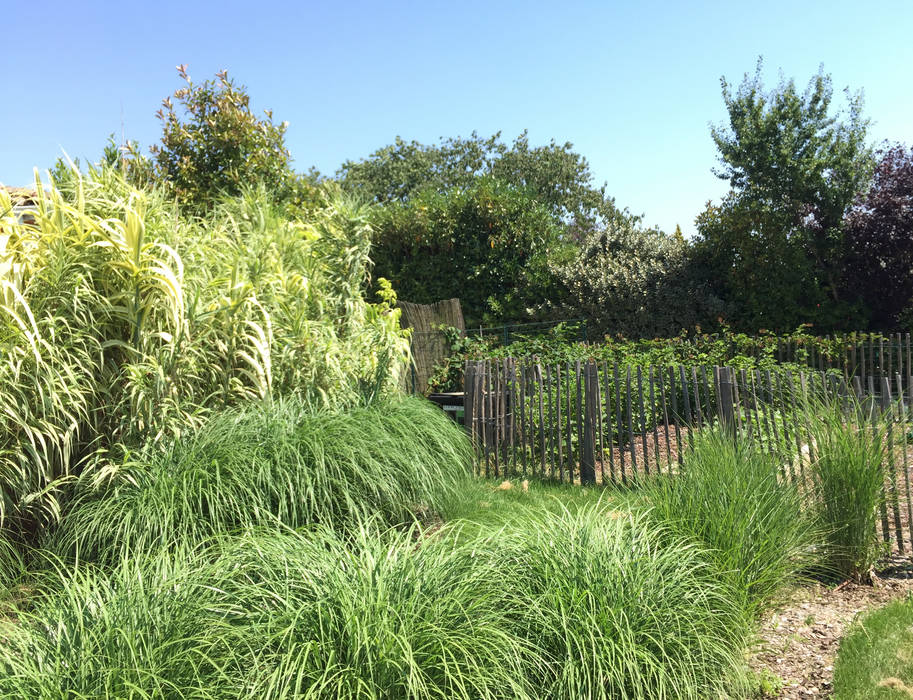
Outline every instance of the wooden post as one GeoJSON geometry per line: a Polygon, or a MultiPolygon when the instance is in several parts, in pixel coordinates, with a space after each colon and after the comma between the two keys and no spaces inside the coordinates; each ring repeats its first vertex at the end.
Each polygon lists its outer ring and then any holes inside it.
{"type": "Polygon", "coordinates": [[[729,432],[733,439],[737,438],[737,433],[735,411],[733,378],[734,370],[727,367],[719,367],[718,380],[720,399],[720,416],[721,424],[725,431],[729,432]]]}
{"type": "Polygon", "coordinates": [[[891,503],[895,529],[895,537],[900,553],[904,554],[904,547],[898,495],[898,483],[896,471],[897,461],[894,452],[893,430],[894,416],[892,403],[890,382],[887,377],[882,377],[881,400],[882,418],[888,422],[887,439],[888,468],[891,485],[891,503]]]}
{"type": "Polygon", "coordinates": [[[625,469],[625,451],[623,441],[623,405],[620,376],[618,364],[615,362],[613,367],[616,398],[616,413],[618,424],[618,439],[620,462],[620,471],[622,482],[626,484],[627,480],[625,469]]]}
{"type": "Polygon", "coordinates": [[[683,454],[680,425],[680,419],[678,410],[677,393],[677,389],[675,385],[675,370],[673,366],[669,366],[670,388],[674,422],[674,426],[677,445],[677,460],[680,466],[683,460],[683,454]]]}
{"type": "Polygon", "coordinates": [[[614,461],[612,408],[613,404],[612,395],[610,391],[610,382],[608,364],[603,362],[603,369],[605,389],[605,402],[606,410],[604,423],[607,434],[608,449],[611,481],[615,483],[616,479],[615,466],[614,461]]]}
{"type": "Polygon", "coordinates": [[[626,414],[628,433],[628,443],[630,452],[631,462],[632,479],[637,479],[637,463],[635,449],[635,443],[633,430],[631,388],[632,390],[632,374],[630,365],[628,365],[626,371],[626,414]]]}
{"type": "Polygon", "coordinates": [[[584,369],[584,403],[582,456],[580,464],[580,476],[581,484],[594,484],[596,480],[595,475],[595,431],[598,420],[598,374],[595,363],[587,362],[584,369]]]}
{"type": "Polygon", "coordinates": [[[546,472],[546,424],[544,416],[544,408],[543,385],[544,377],[541,364],[537,362],[536,367],[536,377],[538,400],[538,410],[540,443],[540,453],[541,457],[540,464],[540,478],[544,480],[546,472]]]}
{"type": "Polygon", "coordinates": [[[897,421],[900,427],[900,433],[899,437],[902,456],[902,464],[906,497],[908,524],[908,530],[911,536],[911,546],[913,546],[913,497],[911,497],[911,491],[909,477],[909,465],[907,451],[907,414],[908,408],[905,404],[903,386],[900,371],[896,376],[896,387],[898,399],[895,405],[897,421]]]}
{"type": "Polygon", "coordinates": [[[576,409],[574,413],[577,423],[576,427],[577,431],[578,469],[582,454],[584,439],[584,422],[583,418],[584,408],[581,366],[581,361],[577,360],[575,365],[576,381],[576,409]]]}
{"type": "MultiPolygon", "coordinates": [[[[567,441],[566,445],[567,449],[567,468],[569,481],[573,483],[576,462],[575,461],[573,441],[573,428],[572,419],[574,411],[574,400],[571,364],[568,362],[566,365],[566,392],[567,404],[566,408],[567,426],[567,441]]],[[[579,455],[579,443],[577,449],[579,455]]]]}
{"type": "Polygon", "coordinates": [[[470,435],[470,441],[475,445],[475,438],[473,408],[473,402],[474,364],[468,360],[464,364],[463,386],[464,416],[464,428],[467,429],[470,435]]]}
{"type": "Polygon", "coordinates": [[[655,463],[657,474],[661,474],[661,462],[659,441],[658,434],[658,424],[659,420],[657,412],[656,396],[654,382],[654,367],[651,365],[648,372],[649,390],[649,396],[651,412],[651,420],[653,431],[653,439],[655,463]]]}
{"type": "Polygon", "coordinates": [[[562,405],[561,386],[562,382],[561,371],[561,366],[559,363],[556,367],[556,413],[555,434],[557,441],[557,455],[559,471],[559,481],[563,481],[564,477],[563,443],[562,428],[562,405]]]}
{"type": "MultiPolygon", "coordinates": [[[[546,375],[547,403],[548,401],[547,411],[549,428],[548,435],[548,458],[549,478],[554,479],[556,453],[553,427],[556,423],[553,409],[552,392],[552,383],[551,370],[550,366],[546,365],[546,375]]],[[[560,440],[559,442],[559,450],[560,448],[560,440]]]]}
{"type": "Polygon", "coordinates": [[[669,426],[669,419],[664,382],[664,373],[660,367],[659,370],[660,394],[661,399],[664,435],[666,444],[667,472],[671,474],[672,465],[671,446],[669,426]]]}
{"type": "Polygon", "coordinates": [[[643,378],[642,367],[638,364],[637,371],[638,398],[640,406],[639,414],[640,418],[640,429],[643,454],[642,453],[644,471],[646,475],[649,475],[649,465],[647,441],[643,385],[643,378]]]}

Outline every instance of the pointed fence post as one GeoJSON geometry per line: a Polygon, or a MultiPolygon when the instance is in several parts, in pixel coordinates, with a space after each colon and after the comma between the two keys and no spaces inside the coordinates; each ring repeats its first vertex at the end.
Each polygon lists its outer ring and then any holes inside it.
{"type": "Polygon", "coordinates": [[[598,423],[599,402],[598,395],[599,389],[598,385],[599,381],[597,365],[590,361],[585,364],[584,377],[584,415],[582,455],[580,466],[580,478],[582,484],[594,484],[596,480],[595,473],[595,430],[598,423]]]}

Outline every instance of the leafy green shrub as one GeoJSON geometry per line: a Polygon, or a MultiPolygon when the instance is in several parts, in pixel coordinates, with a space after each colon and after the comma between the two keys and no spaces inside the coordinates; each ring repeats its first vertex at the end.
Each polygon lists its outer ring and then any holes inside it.
{"type": "Polygon", "coordinates": [[[567,318],[585,318],[594,337],[621,334],[631,337],[671,336],[699,324],[711,322],[724,313],[724,304],[693,278],[688,269],[687,243],[657,230],[640,228],[634,220],[617,216],[603,227],[588,233],[573,261],[552,260],[551,269],[559,292],[546,303],[552,314],[567,318]]]}
{"type": "Polygon", "coordinates": [[[69,573],[59,568],[43,574],[35,598],[13,618],[0,617],[0,698],[92,697],[97,698],[193,698],[238,697],[230,665],[236,650],[226,612],[217,611],[217,590],[211,577],[199,575],[189,554],[172,552],[149,561],[142,558],[125,561],[110,573],[81,567],[69,573]]]}
{"type": "Polygon", "coordinates": [[[778,459],[750,442],[734,440],[724,432],[717,429],[691,438],[693,449],[686,454],[681,473],[671,477],[657,479],[648,486],[646,499],[651,508],[650,515],[678,535],[690,538],[709,549],[709,554],[723,572],[723,576],[739,593],[747,610],[756,615],[773,601],[782,589],[813,562],[812,555],[817,539],[813,521],[805,511],[799,491],[780,476],[778,459]]]}
{"type": "Polygon", "coordinates": [[[609,511],[603,506],[592,506],[561,513],[527,510],[499,534],[500,557],[506,562],[505,578],[519,599],[528,601],[517,620],[519,634],[537,646],[544,661],[534,669],[533,685],[542,697],[565,698],[712,698],[735,683],[746,641],[746,620],[738,599],[720,578],[719,571],[698,547],[681,542],[643,518],[609,511]]]}
{"type": "Polygon", "coordinates": [[[466,481],[471,455],[468,441],[463,431],[437,408],[421,399],[403,398],[344,412],[312,412],[296,401],[254,405],[215,416],[196,433],[177,442],[168,453],[151,453],[149,462],[125,473],[119,481],[100,490],[89,489],[71,506],[49,543],[62,553],[112,563],[131,552],[139,552],[155,546],[199,542],[211,536],[251,526],[269,526],[281,522],[293,527],[317,523],[341,529],[370,516],[392,525],[432,512],[466,481]]]}
{"type": "Polygon", "coordinates": [[[459,296],[467,324],[471,326],[494,319],[525,317],[527,306],[541,298],[550,279],[547,270],[549,257],[559,256],[564,247],[558,225],[546,206],[538,202],[525,190],[491,178],[481,178],[470,186],[443,191],[432,189],[415,194],[404,202],[393,202],[374,210],[372,225],[375,232],[372,253],[375,274],[389,279],[400,297],[411,302],[425,304],[459,296]]]}
{"type": "Polygon", "coordinates": [[[811,451],[816,511],[825,536],[824,560],[829,572],[842,578],[864,579],[882,552],[877,533],[878,509],[884,504],[885,460],[890,458],[887,452],[886,425],[880,420],[873,421],[871,415],[853,400],[847,399],[850,410],[836,402],[824,403],[811,403],[807,412],[812,440],[811,451]]]}
{"type": "Polygon", "coordinates": [[[469,699],[538,697],[527,689],[525,669],[532,649],[512,634],[509,619],[516,607],[501,572],[490,558],[478,556],[469,545],[457,546],[450,536],[436,536],[416,545],[417,529],[379,533],[372,525],[365,525],[344,538],[328,530],[275,536],[249,535],[230,543],[219,565],[226,571],[225,595],[241,613],[237,623],[242,629],[242,648],[250,650],[244,666],[251,670],[243,685],[253,697],[469,699]]]}

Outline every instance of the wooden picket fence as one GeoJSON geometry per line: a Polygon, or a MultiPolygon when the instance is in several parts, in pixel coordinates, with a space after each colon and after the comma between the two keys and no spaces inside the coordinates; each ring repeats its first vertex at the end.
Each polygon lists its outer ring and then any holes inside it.
{"type": "MultiPolygon", "coordinates": [[[[795,338],[791,339],[781,338],[776,341],[776,347],[771,349],[771,355],[780,363],[790,362],[808,366],[810,371],[838,371],[846,377],[858,377],[865,387],[871,376],[878,387],[883,378],[893,381],[899,374],[905,389],[909,386],[908,380],[913,379],[913,343],[910,332],[881,334],[853,332],[839,336],[821,336],[829,350],[824,350],[815,342],[808,342],[795,338]]],[[[748,351],[749,355],[758,355],[760,351],[748,351]]]]}
{"type": "Polygon", "coordinates": [[[802,407],[805,398],[813,396],[823,400],[844,400],[852,393],[871,414],[890,417],[889,453],[892,457],[885,484],[887,509],[882,520],[883,536],[901,551],[910,546],[913,502],[910,497],[910,467],[913,463],[910,408],[913,404],[913,381],[896,373],[892,379],[885,375],[845,376],[838,371],[806,372],[741,370],[725,367],[648,367],[611,365],[591,360],[545,365],[532,358],[466,362],[464,373],[464,421],[476,449],[478,473],[504,479],[529,477],[582,484],[628,484],[644,477],[675,472],[686,454],[690,436],[716,425],[732,431],[736,439],[753,439],[770,452],[794,456],[783,472],[789,479],[804,479],[810,440],[802,407]]]}

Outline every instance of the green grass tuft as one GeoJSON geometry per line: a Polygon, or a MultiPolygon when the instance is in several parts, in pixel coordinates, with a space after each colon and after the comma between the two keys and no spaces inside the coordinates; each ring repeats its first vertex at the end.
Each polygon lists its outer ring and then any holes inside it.
{"type": "Polygon", "coordinates": [[[880,421],[872,422],[859,405],[851,404],[852,411],[847,412],[846,407],[832,403],[813,406],[808,415],[812,439],[812,473],[817,514],[825,536],[824,559],[827,571],[840,578],[864,579],[883,551],[877,532],[878,510],[884,501],[885,461],[890,458],[887,454],[886,425],[880,421]]]}
{"type": "Polygon", "coordinates": [[[4,602],[10,589],[20,577],[24,570],[24,560],[21,552],[14,542],[4,536],[3,530],[0,530],[0,608],[4,602]]]}
{"type": "Polygon", "coordinates": [[[719,573],[699,547],[678,541],[643,517],[618,513],[598,505],[557,513],[529,510],[497,535],[498,555],[504,563],[504,580],[524,603],[516,622],[519,635],[538,647],[541,662],[534,670],[533,684],[542,698],[713,698],[739,682],[748,627],[738,599],[719,579],[719,573]]]}
{"type": "Polygon", "coordinates": [[[214,535],[256,526],[275,526],[279,522],[294,527],[319,523],[341,530],[365,518],[379,518],[389,526],[431,514],[468,481],[470,450],[465,434],[437,408],[420,399],[406,398],[386,401],[346,412],[309,412],[298,401],[275,402],[217,415],[195,434],[178,442],[168,454],[152,456],[150,463],[133,471],[134,481],[87,493],[71,507],[49,543],[60,554],[115,564],[128,553],[160,546],[200,542],[214,535]]]}
{"type": "Polygon", "coordinates": [[[227,595],[233,606],[243,610],[243,636],[252,655],[242,664],[251,670],[244,682],[250,697],[470,699],[538,697],[527,690],[525,668],[531,658],[531,647],[513,635],[509,619],[517,608],[509,587],[494,562],[447,536],[438,535],[417,545],[418,529],[380,533],[371,525],[364,525],[345,537],[326,529],[300,534],[246,536],[230,543],[220,563],[225,569],[227,595]]]}
{"type": "Polygon", "coordinates": [[[778,460],[749,442],[736,442],[724,433],[713,431],[694,438],[693,449],[686,456],[681,475],[658,479],[647,487],[645,495],[653,517],[681,536],[689,537],[705,546],[724,574],[724,578],[741,594],[746,611],[755,616],[775,600],[780,592],[814,562],[813,555],[818,538],[812,519],[803,506],[800,492],[780,477],[778,460]]]}
{"type": "Polygon", "coordinates": [[[30,603],[10,618],[0,618],[0,698],[203,698],[232,697],[227,691],[237,685],[226,680],[238,674],[230,668],[237,651],[228,619],[216,611],[217,594],[210,577],[198,575],[189,552],[123,562],[110,573],[82,566],[74,571],[53,567],[35,577],[36,591],[30,603]]]}

